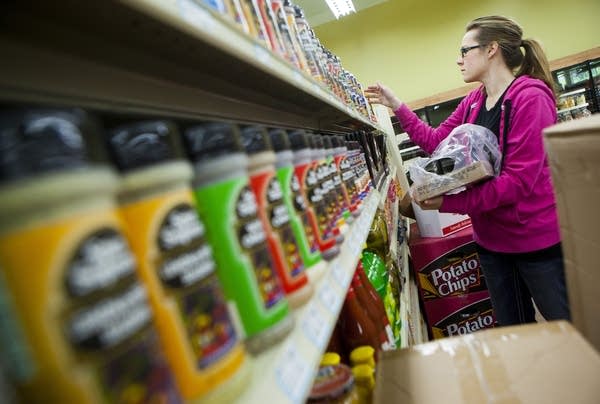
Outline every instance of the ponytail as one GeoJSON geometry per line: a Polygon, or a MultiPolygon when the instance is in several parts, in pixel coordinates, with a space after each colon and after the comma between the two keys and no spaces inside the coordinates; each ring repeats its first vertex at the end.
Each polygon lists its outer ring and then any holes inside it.
{"type": "Polygon", "coordinates": [[[551,74],[549,64],[546,56],[539,42],[533,39],[525,39],[520,43],[524,50],[524,55],[523,60],[516,74],[517,77],[524,75],[528,75],[543,81],[555,93],[555,86],[553,78],[551,74]]]}

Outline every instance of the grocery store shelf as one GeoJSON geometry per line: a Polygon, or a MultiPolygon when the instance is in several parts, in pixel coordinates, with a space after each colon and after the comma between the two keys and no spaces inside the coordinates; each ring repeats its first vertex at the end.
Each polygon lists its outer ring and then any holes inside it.
{"type": "Polygon", "coordinates": [[[390,254],[391,258],[394,262],[398,262],[399,254],[403,251],[398,244],[398,216],[399,218],[398,206],[399,202],[397,197],[392,205],[392,228],[390,234],[389,242],[390,248],[390,254]]]}
{"type": "Polygon", "coordinates": [[[381,129],[340,101],[326,88],[236,28],[234,24],[214,14],[200,3],[192,0],[135,0],[88,2],[69,0],[48,3],[29,0],[9,3],[0,17],[0,44],[3,50],[3,62],[0,66],[0,100],[65,104],[107,110],[197,118],[206,116],[292,127],[332,130],[351,130],[367,127],[381,129]]]}
{"type": "Polygon", "coordinates": [[[585,86],[584,88],[582,88],[564,93],[558,95],[558,98],[560,98],[585,92],[586,90],[585,86]]]}
{"type": "Polygon", "coordinates": [[[558,110],[557,113],[563,113],[567,112],[581,108],[587,107],[589,104],[590,103],[586,103],[582,104],[576,105],[575,106],[563,109],[558,110]]]}
{"type": "Polygon", "coordinates": [[[286,339],[254,359],[253,364],[254,381],[242,395],[238,397],[237,402],[246,404],[270,402],[277,403],[304,403],[309,393],[321,359],[340,311],[349,285],[366,239],[380,199],[380,193],[374,189],[365,200],[365,207],[358,219],[354,222],[342,247],[339,257],[330,262],[325,276],[316,285],[314,298],[294,313],[296,324],[294,330],[286,339]]]}
{"type": "Polygon", "coordinates": [[[383,183],[379,189],[379,194],[380,192],[381,197],[379,201],[379,208],[383,208],[384,205],[387,198],[387,194],[392,180],[395,176],[396,174],[396,168],[395,166],[391,166],[390,172],[385,178],[383,183]]]}

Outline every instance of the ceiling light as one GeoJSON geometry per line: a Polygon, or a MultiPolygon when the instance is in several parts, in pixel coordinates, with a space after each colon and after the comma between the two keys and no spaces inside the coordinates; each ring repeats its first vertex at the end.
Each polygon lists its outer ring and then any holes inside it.
{"type": "Polygon", "coordinates": [[[337,20],[338,19],[343,16],[348,15],[356,11],[354,5],[351,0],[325,0],[337,20]]]}

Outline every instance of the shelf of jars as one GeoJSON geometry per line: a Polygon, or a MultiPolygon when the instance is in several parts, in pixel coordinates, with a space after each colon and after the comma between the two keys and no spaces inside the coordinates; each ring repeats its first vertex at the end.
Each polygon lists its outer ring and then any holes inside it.
{"type": "Polygon", "coordinates": [[[235,401],[241,403],[264,403],[267,398],[270,403],[303,403],[309,394],[321,357],[325,350],[345,298],[347,291],[380,200],[386,195],[374,189],[365,200],[361,214],[348,231],[339,256],[329,263],[324,276],[315,284],[315,291],[311,300],[294,313],[295,327],[286,339],[254,358],[252,365],[254,380],[251,384],[235,401]]]}
{"type": "Polygon", "coordinates": [[[78,105],[87,108],[196,118],[204,116],[288,127],[340,131],[380,128],[355,97],[349,102],[339,91],[334,94],[330,88],[238,28],[235,23],[217,14],[202,2],[191,0],[133,0],[90,2],[66,0],[50,4],[31,1],[13,2],[3,10],[0,41],[3,51],[3,62],[0,67],[0,100],[78,105]]]}
{"type": "Polygon", "coordinates": [[[558,110],[557,113],[563,113],[572,111],[580,108],[584,108],[590,105],[586,101],[585,103],[579,104],[569,107],[561,109],[558,110]]]}
{"type": "Polygon", "coordinates": [[[574,95],[576,94],[583,93],[587,90],[586,89],[584,86],[584,88],[580,88],[575,90],[563,93],[558,94],[558,98],[561,98],[574,95]]]}

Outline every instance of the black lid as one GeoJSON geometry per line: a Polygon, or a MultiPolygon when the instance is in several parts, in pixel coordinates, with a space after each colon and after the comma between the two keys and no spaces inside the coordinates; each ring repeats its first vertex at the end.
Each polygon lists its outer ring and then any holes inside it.
{"type": "Polygon", "coordinates": [[[101,130],[99,125],[92,117],[82,110],[76,109],[56,109],[32,108],[7,110],[0,113],[0,181],[9,181],[55,171],[64,171],[88,166],[105,160],[101,143],[101,130]]]}
{"type": "Polygon", "coordinates": [[[338,135],[334,135],[336,136],[331,136],[331,139],[332,147],[335,148],[343,147],[344,145],[342,141],[338,135]]]}
{"type": "Polygon", "coordinates": [[[357,150],[361,149],[361,147],[358,141],[356,141],[352,140],[347,143],[349,151],[350,150],[357,150]]]}
{"type": "Polygon", "coordinates": [[[117,127],[108,133],[107,144],[113,160],[120,171],[127,171],[175,159],[182,158],[182,154],[177,127],[171,121],[156,120],[158,121],[145,121],[128,124],[117,127]]]}
{"type": "Polygon", "coordinates": [[[286,131],[282,129],[270,129],[269,132],[269,136],[273,149],[278,152],[279,151],[290,150],[291,148],[290,141],[288,135],[286,131]]]}
{"type": "Polygon", "coordinates": [[[311,147],[314,149],[323,149],[324,147],[322,136],[318,134],[312,134],[310,137],[311,147]]]}
{"type": "Polygon", "coordinates": [[[299,6],[298,5],[294,5],[295,14],[296,18],[304,18],[304,14],[302,8],[299,6]]]}
{"type": "Polygon", "coordinates": [[[330,136],[326,135],[323,135],[322,137],[323,145],[325,149],[329,149],[333,148],[332,140],[330,136]]]}
{"type": "Polygon", "coordinates": [[[265,128],[261,126],[255,125],[250,126],[246,126],[241,128],[241,141],[246,153],[250,155],[266,151],[272,151],[272,147],[265,128]]]}
{"type": "Polygon", "coordinates": [[[197,162],[204,160],[209,160],[233,153],[243,152],[243,148],[241,142],[237,126],[229,122],[206,122],[204,123],[190,126],[185,129],[183,136],[184,146],[192,161],[197,162]]]}
{"type": "Polygon", "coordinates": [[[292,150],[300,150],[310,148],[309,139],[307,133],[303,130],[293,130],[288,133],[289,140],[292,150]]]}

